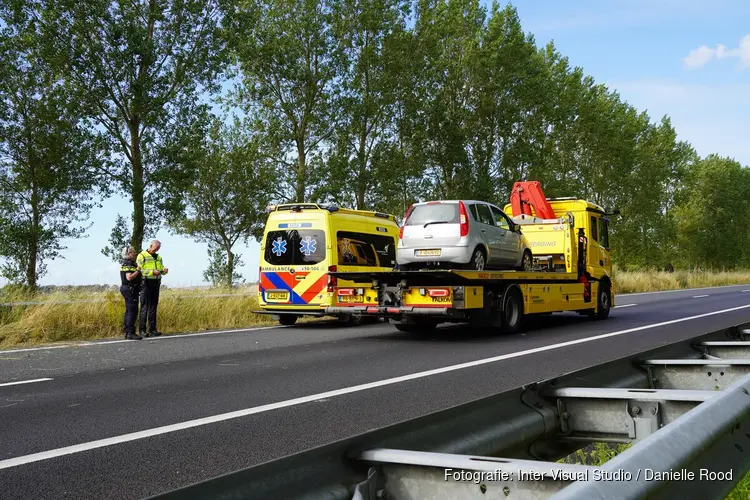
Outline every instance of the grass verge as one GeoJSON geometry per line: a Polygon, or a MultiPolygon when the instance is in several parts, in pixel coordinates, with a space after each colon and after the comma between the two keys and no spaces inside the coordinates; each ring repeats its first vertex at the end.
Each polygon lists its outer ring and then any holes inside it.
{"type": "MultiPolygon", "coordinates": [[[[629,448],[631,444],[617,444],[598,442],[593,443],[558,461],[558,463],[576,464],[594,466],[600,466],[629,448]]],[[[736,484],[734,489],[725,497],[725,500],[747,500],[750,496],[750,471],[736,484]]]]}
{"type": "MultiPolygon", "coordinates": [[[[121,336],[123,327],[124,301],[119,292],[109,291],[95,296],[75,297],[83,302],[65,303],[71,301],[71,297],[65,294],[51,294],[44,297],[26,298],[42,303],[12,307],[0,307],[0,347],[6,347],[64,341],[88,340],[121,336]]],[[[212,297],[207,293],[186,293],[166,289],[160,296],[158,315],[158,328],[165,333],[178,333],[217,329],[227,329],[274,324],[270,316],[254,314],[258,307],[257,297],[243,293],[226,293],[218,297],[212,297]]]]}
{"type": "Polygon", "coordinates": [[[750,285],[750,271],[722,272],[700,272],[678,271],[673,272],[625,271],[615,270],[614,278],[616,293],[635,293],[697,288],[703,288],[734,285],[750,285]]]}

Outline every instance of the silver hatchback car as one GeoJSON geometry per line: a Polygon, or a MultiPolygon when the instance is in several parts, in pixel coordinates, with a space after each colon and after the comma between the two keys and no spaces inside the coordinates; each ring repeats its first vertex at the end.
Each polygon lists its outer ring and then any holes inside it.
{"type": "Polygon", "coordinates": [[[414,204],[407,213],[401,229],[397,250],[397,262],[401,270],[413,270],[431,267],[470,269],[474,270],[503,269],[532,270],[532,253],[519,225],[515,223],[498,207],[487,202],[468,200],[452,200],[448,201],[433,201],[414,204]]]}

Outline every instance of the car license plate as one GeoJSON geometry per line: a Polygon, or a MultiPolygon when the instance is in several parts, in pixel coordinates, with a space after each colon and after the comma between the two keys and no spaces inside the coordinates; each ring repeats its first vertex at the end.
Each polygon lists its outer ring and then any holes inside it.
{"type": "Polygon", "coordinates": [[[266,292],[266,301],[271,302],[289,302],[289,292],[266,292]]]}
{"type": "Polygon", "coordinates": [[[359,295],[360,296],[344,296],[340,295],[338,296],[340,304],[341,303],[362,303],[363,301],[363,296],[359,295]]]}
{"type": "Polygon", "coordinates": [[[437,257],[441,256],[441,250],[439,249],[430,249],[428,250],[416,250],[415,252],[415,256],[420,257],[437,257]]]}

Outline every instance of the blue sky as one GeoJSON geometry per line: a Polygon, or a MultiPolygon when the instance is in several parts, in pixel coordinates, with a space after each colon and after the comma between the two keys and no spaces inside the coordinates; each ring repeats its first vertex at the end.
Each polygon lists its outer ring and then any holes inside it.
{"type": "MultiPolygon", "coordinates": [[[[746,0],[715,0],[711,2],[687,0],[517,0],[513,3],[519,12],[525,31],[533,33],[539,46],[553,40],[561,53],[569,58],[571,65],[583,67],[586,73],[620,93],[621,97],[656,120],[665,114],[670,116],[680,138],[689,141],[702,156],[712,153],[733,157],[745,165],[750,165],[750,20],[750,2],[746,0]]],[[[115,197],[104,202],[104,206],[92,214],[93,225],[86,238],[65,242],[68,248],[61,259],[48,263],[49,274],[41,280],[41,284],[117,284],[118,266],[99,253],[106,242],[117,213],[130,214],[130,204],[126,199],[115,197]]],[[[162,255],[170,273],[164,283],[170,286],[202,286],[202,270],[207,264],[206,246],[162,230],[156,237],[162,241],[162,255]]],[[[257,279],[259,244],[252,244],[248,247],[238,247],[246,264],[240,270],[249,282],[257,279]]]]}

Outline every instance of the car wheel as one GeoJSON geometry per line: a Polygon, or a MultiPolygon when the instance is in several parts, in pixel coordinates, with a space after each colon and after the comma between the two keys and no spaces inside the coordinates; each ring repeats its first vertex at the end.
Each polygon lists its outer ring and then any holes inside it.
{"type": "Polygon", "coordinates": [[[393,326],[399,331],[404,333],[420,335],[425,335],[434,332],[437,326],[437,322],[429,320],[423,320],[410,323],[392,322],[393,326]]]}
{"type": "Polygon", "coordinates": [[[518,270],[526,272],[531,272],[533,269],[533,261],[532,256],[530,251],[526,250],[523,255],[521,265],[518,270]]]}
{"type": "Polygon", "coordinates": [[[279,318],[279,323],[284,326],[289,326],[293,325],[297,322],[298,316],[296,315],[281,315],[279,318]]]}
{"type": "Polygon", "coordinates": [[[485,270],[486,266],[486,259],[483,251],[478,247],[474,252],[470,261],[467,267],[471,270],[481,271],[485,270]]]}

